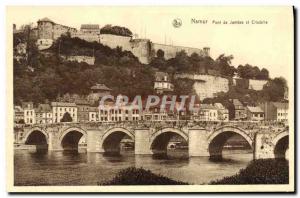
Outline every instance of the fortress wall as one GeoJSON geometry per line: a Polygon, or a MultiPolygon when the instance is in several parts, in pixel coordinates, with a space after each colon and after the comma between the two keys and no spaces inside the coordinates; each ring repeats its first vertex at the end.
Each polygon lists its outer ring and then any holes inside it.
{"type": "Polygon", "coordinates": [[[257,91],[262,90],[264,85],[269,81],[265,80],[257,80],[249,79],[249,89],[252,89],[257,91]]]}
{"type": "Polygon", "coordinates": [[[200,74],[195,75],[189,74],[180,74],[175,76],[177,77],[175,78],[187,78],[193,80],[195,80],[193,87],[197,95],[199,96],[200,100],[202,100],[206,98],[210,98],[215,97],[216,94],[220,92],[228,92],[229,88],[229,80],[225,78],[217,76],[212,75],[200,74]]]}
{"type": "Polygon", "coordinates": [[[76,37],[84,40],[90,42],[99,42],[100,44],[100,35],[95,33],[85,33],[81,31],[77,32],[76,32],[70,35],[73,37],[76,37]]]}
{"type": "MultiPolygon", "coordinates": [[[[85,33],[74,28],[62,25],[49,22],[40,22],[38,25],[38,39],[50,39],[55,40],[63,34],[69,32],[72,37],[77,37],[86,41],[91,42],[95,41],[107,46],[113,49],[119,46],[124,50],[130,51],[136,56],[137,56],[141,63],[148,64],[159,49],[163,50],[165,53],[165,58],[167,59],[174,58],[177,53],[183,50],[189,55],[193,53],[198,53],[201,57],[205,55],[204,50],[200,49],[188,47],[167,45],[155,43],[151,43],[150,39],[132,39],[132,37],[121,36],[109,34],[86,33],[85,33]]],[[[47,48],[49,43],[47,42],[47,48]]]]}
{"type": "Polygon", "coordinates": [[[58,24],[54,24],[56,25],[53,25],[53,39],[55,40],[61,36],[61,35],[66,33],[69,32],[72,34],[74,34],[76,31],[76,29],[69,27],[58,24]]]}
{"type": "Polygon", "coordinates": [[[150,40],[146,39],[134,39],[133,41],[132,39],[130,43],[131,47],[130,51],[137,57],[138,57],[139,61],[144,64],[148,64],[150,61],[151,57],[150,50],[151,52],[150,45],[150,40]]]}
{"type": "Polygon", "coordinates": [[[205,99],[206,98],[210,98],[215,97],[217,93],[222,92],[228,92],[229,88],[229,83],[228,79],[222,77],[209,75],[194,75],[194,79],[197,80],[206,81],[204,82],[196,81],[193,86],[196,92],[200,99],[201,100],[205,99]]]}
{"type": "Polygon", "coordinates": [[[204,53],[202,49],[193,48],[180,46],[164,45],[165,44],[152,43],[152,49],[155,53],[156,56],[156,52],[160,49],[164,51],[165,53],[165,59],[167,59],[174,58],[176,54],[177,53],[183,50],[189,55],[193,54],[191,53],[196,53],[200,55],[200,56],[204,56],[204,53]]]}
{"type": "Polygon", "coordinates": [[[116,35],[108,34],[101,34],[100,37],[100,43],[109,47],[113,49],[114,48],[119,47],[117,46],[122,47],[123,50],[131,51],[131,48],[130,43],[131,37],[120,36],[116,35]]]}
{"type": "Polygon", "coordinates": [[[41,39],[53,39],[53,25],[54,24],[50,23],[41,22],[38,26],[38,38],[41,39]]]}

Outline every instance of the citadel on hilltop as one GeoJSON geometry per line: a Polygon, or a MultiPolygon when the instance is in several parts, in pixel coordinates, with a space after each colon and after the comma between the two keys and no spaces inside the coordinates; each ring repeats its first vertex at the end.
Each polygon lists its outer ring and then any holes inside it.
{"type": "Polygon", "coordinates": [[[116,34],[102,33],[100,31],[100,26],[96,24],[82,24],[80,30],[53,22],[53,21],[48,18],[44,18],[37,21],[37,27],[33,31],[37,39],[37,45],[40,50],[46,49],[50,47],[56,39],[57,39],[63,34],[69,33],[71,37],[77,37],[81,39],[85,40],[89,42],[98,42],[102,44],[111,48],[121,47],[123,49],[131,52],[138,58],[141,63],[146,64],[150,63],[151,59],[156,56],[156,52],[160,49],[164,51],[166,59],[174,58],[177,52],[184,50],[189,56],[193,53],[197,53],[201,56],[210,56],[210,48],[206,47],[202,49],[195,48],[189,47],[177,46],[154,43],[149,39],[145,39],[133,38],[132,36],[114,35],[116,34]]]}

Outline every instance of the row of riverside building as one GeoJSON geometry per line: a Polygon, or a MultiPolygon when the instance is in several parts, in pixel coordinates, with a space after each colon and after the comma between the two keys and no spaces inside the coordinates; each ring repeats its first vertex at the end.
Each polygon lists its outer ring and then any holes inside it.
{"type": "MultiPolygon", "coordinates": [[[[183,120],[206,121],[229,121],[229,110],[224,107],[221,103],[209,104],[195,104],[197,111],[190,112],[180,107],[180,102],[175,103],[176,108],[172,109],[167,105],[161,111],[161,103],[148,109],[145,109],[145,101],[143,101],[143,108],[123,103],[119,106],[115,106],[115,101],[110,100],[99,106],[98,99],[104,96],[110,94],[111,89],[102,84],[97,84],[91,87],[91,93],[84,99],[79,99],[64,101],[57,101],[46,104],[42,104],[34,105],[33,102],[23,102],[22,105],[14,107],[14,119],[15,123],[26,124],[44,124],[66,122],[111,122],[134,121],[146,120],[147,121],[168,121],[183,120]]],[[[274,102],[269,102],[263,103],[257,106],[245,106],[237,99],[233,99],[232,103],[234,107],[234,118],[231,120],[244,121],[265,121],[263,120],[282,122],[286,123],[288,120],[288,103],[274,102]]]]}

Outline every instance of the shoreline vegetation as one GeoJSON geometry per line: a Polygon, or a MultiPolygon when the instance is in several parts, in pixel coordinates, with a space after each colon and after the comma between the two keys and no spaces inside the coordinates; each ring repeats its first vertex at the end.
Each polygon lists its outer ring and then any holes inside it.
{"type": "MultiPolygon", "coordinates": [[[[218,180],[212,181],[207,184],[211,185],[228,184],[230,185],[239,184],[289,184],[289,170],[288,161],[283,159],[260,159],[251,161],[246,168],[242,169],[235,175],[223,178],[218,180]]],[[[141,168],[130,167],[122,170],[111,180],[103,183],[99,183],[99,185],[189,185],[189,183],[174,180],[159,174],[155,174],[148,170],[141,168]]]]}

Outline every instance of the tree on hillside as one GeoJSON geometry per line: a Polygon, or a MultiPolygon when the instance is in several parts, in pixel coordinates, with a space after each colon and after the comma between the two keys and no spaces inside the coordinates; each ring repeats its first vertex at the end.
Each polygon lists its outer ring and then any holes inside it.
{"type": "Polygon", "coordinates": [[[158,49],[156,54],[158,58],[164,59],[165,57],[164,56],[165,52],[163,50],[159,49],[158,49]]]}
{"type": "Polygon", "coordinates": [[[221,54],[216,60],[216,64],[217,68],[220,72],[221,74],[225,76],[230,76],[231,78],[234,74],[235,70],[235,68],[231,66],[231,62],[233,58],[233,56],[232,55],[226,56],[224,55],[226,54],[221,54]]]}
{"type": "Polygon", "coordinates": [[[154,57],[150,63],[151,66],[159,69],[163,71],[165,71],[167,69],[166,66],[166,61],[164,55],[164,51],[160,49],[159,50],[158,49],[156,53],[156,57],[154,57]]]}
{"type": "Polygon", "coordinates": [[[239,77],[248,79],[252,79],[265,80],[269,79],[269,74],[268,70],[264,68],[261,70],[256,66],[252,66],[248,64],[244,65],[246,66],[240,65],[239,65],[237,69],[237,74],[238,72],[239,77]]]}
{"type": "Polygon", "coordinates": [[[67,112],[63,115],[63,118],[59,121],[62,122],[72,122],[72,118],[70,114],[67,112]]]}
{"type": "Polygon", "coordinates": [[[111,34],[123,36],[130,36],[131,38],[132,34],[132,33],[128,28],[119,26],[113,26],[109,24],[106,25],[100,29],[100,33],[103,34],[111,34]]]}
{"type": "Polygon", "coordinates": [[[182,51],[178,52],[173,60],[174,60],[173,62],[174,66],[178,72],[185,72],[190,71],[191,67],[191,66],[188,55],[187,54],[183,49],[182,51]]]}
{"type": "Polygon", "coordinates": [[[269,79],[269,71],[267,69],[263,68],[260,72],[259,76],[258,74],[258,79],[265,80],[269,79]]]}
{"type": "Polygon", "coordinates": [[[286,87],[287,89],[287,84],[286,80],[282,77],[278,77],[280,78],[274,78],[274,79],[269,81],[263,88],[262,93],[263,91],[263,96],[266,101],[280,101],[284,99],[284,94],[286,87]]]}

